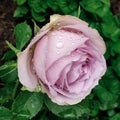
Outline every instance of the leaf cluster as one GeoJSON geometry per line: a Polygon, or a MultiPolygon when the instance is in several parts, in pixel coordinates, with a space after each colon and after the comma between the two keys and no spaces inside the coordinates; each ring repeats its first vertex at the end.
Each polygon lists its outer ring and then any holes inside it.
{"type": "Polygon", "coordinates": [[[64,1],[60,0],[15,0],[18,6],[16,9],[14,13],[14,17],[21,18],[19,17],[24,17],[28,19],[33,19],[37,21],[38,22],[44,22],[48,19],[50,14],[70,14],[74,15],[77,14],[78,4],[77,5],[77,0],[75,0],[73,3],[73,0],[62,0],[64,1]]]}

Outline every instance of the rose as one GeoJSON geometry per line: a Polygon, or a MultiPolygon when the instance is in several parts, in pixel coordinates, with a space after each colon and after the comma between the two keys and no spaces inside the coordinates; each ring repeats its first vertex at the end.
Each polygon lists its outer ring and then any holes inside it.
{"type": "Polygon", "coordinates": [[[41,29],[39,33],[34,37],[26,49],[18,55],[18,74],[20,82],[26,87],[31,89],[35,89],[38,83],[41,85],[42,91],[46,92],[49,97],[50,97],[52,101],[60,105],[71,104],[69,105],[75,104],[79,102],[85,98],[98,83],[100,79],[104,74],[106,70],[106,63],[103,55],[106,48],[103,40],[96,30],[89,27],[87,23],[75,17],[66,15],[67,16],[53,15],[49,23],[41,29]]]}

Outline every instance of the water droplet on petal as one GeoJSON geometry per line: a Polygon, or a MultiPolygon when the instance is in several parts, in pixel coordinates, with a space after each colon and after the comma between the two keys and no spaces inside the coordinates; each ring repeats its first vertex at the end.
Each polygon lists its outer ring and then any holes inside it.
{"type": "Polygon", "coordinates": [[[60,54],[60,51],[57,51],[57,54],[60,54]]]}
{"type": "Polygon", "coordinates": [[[60,36],[57,38],[62,39],[62,36],[60,36]]]}
{"type": "Polygon", "coordinates": [[[63,47],[63,43],[60,41],[59,41],[56,46],[58,48],[62,48],[63,47]]]}
{"type": "Polygon", "coordinates": [[[73,45],[76,43],[72,42],[72,46],[73,45]]]}
{"type": "Polygon", "coordinates": [[[73,39],[71,36],[70,38],[71,42],[73,39]]]}

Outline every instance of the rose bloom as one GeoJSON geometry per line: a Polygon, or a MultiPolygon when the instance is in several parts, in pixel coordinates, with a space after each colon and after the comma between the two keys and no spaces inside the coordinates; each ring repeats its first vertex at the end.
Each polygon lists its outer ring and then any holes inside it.
{"type": "Polygon", "coordinates": [[[63,16],[57,15],[52,15],[50,19],[50,23],[44,26],[39,32],[32,40],[24,51],[18,54],[18,73],[19,79],[22,84],[28,88],[34,90],[37,86],[39,82],[41,88],[49,97],[54,102],[60,105],[71,105],[76,104],[83,100],[86,96],[90,94],[91,90],[96,86],[101,78],[104,74],[106,70],[106,63],[104,58],[104,54],[106,50],[105,44],[102,38],[96,30],[92,28],[88,27],[87,23],[75,17],[67,15],[63,16]]]}

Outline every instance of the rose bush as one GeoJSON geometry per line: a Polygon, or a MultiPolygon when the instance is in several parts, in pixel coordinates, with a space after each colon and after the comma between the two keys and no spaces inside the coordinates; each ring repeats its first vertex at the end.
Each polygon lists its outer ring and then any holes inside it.
{"type": "Polygon", "coordinates": [[[90,28],[87,23],[75,17],[67,15],[63,16],[57,15],[52,15],[50,21],[50,22],[41,29],[39,33],[35,36],[27,47],[24,51],[18,54],[18,74],[20,82],[25,86],[30,89],[35,89],[38,83],[40,84],[43,91],[50,97],[52,101],[60,105],[71,104],[69,105],[75,104],[79,102],[85,98],[98,83],[100,79],[104,74],[106,70],[106,63],[104,58],[104,54],[106,50],[105,44],[102,38],[95,29],[90,28]]]}

